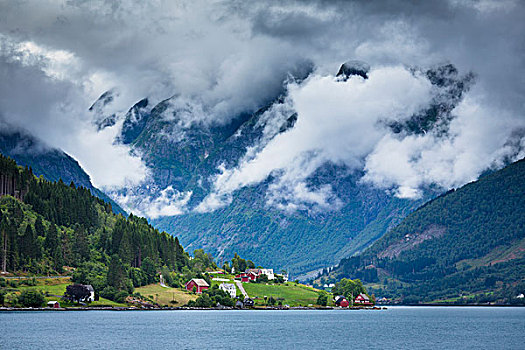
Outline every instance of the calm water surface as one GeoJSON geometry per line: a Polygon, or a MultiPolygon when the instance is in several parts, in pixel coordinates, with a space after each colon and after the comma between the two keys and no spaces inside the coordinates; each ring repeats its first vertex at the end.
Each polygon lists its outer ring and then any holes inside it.
{"type": "Polygon", "coordinates": [[[0,312],[0,349],[215,349],[525,349],[525,308],[425,307],[392,307],[387,310],[375,311],[356,311],[344,310],[322,311],[155,311],[147,312],[133,311],[123,312],[101,311],[71,312],[0,312]]]}

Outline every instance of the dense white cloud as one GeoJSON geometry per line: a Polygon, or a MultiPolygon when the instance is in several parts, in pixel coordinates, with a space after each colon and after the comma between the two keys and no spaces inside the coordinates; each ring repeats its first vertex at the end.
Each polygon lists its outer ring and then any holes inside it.
{"type": "Polygon", "coordinates": [[[122,194],[117,194],[115,198],[124,209],[133,213],[155,219],[161,216],[173,216],[182,214],[188,212],[187,205],[192,195],[192,191],[184,192],[179,192],[171,186],[168,187],[160,191],[158,196],[144,196],[144,194],[138,194],[133,192],[122,194]]]}
{"type": "MultiPolygon", "coordinates": [[[[118,95],[104,112],[121,118],[136,101],[148,96],[151,105],[174,95],[172,109],[185,111],[172,137],[185,138],[184,128],[195,122],[225,123],[240,112],[256,110],[280,94],[287,74],[315,64],[316,72],[306,83],[288,86],[290,95],[285,104],[275,105],[269,112],[263,140],[250,148],[238,168],[226,169],[215,179],[216,190],[197,208],[202,211],[212,210],[232,200],[231,194],[241,187],[256,184],[275,174],[275,181],[269,184],[268,203],[290,210],[315,203],[322,207],[337,207],[337,200],[329,186],[309,187],[306,178],[327,161],[366,170],[365,181],[394,190],[402,197],[417,196],[421,187],[434,182],[448,188],[476,178],[484,169],[501,164],[502,159],[523,154],[523,136],[517,130],[523,127],[525,86],[519,78],[525,75],[524,10],[523,2],[482,0],[462,1],[290,1],[285,3],[269,0],[255,3],[235,0],[225,1],[63,1],[48,0],[15,2],[0,1],[0,119],[14,127],[25,129],[55,147],[62,148],[79,160],[97,185],[107,188],[132,187],[147,178],[147,170],[138,155],[129,155],[129,149],[112,141],[122,123],[98,132],[91,120],[102,117],[86,111],[104,91],[116,88],[118,95]],[[404,119],[427,99],[428,83],[424,78],[410,75],[402,66],[428,67],[443,62],[453,62],[463,74],[472,71],[477,75],[476,86],[454,113],[457,117],[450,126],[451,134],[443,138],[431,133],[418,136],[392,135],[383,125],[381,118],[404,119]],[[368,82],[352,79],[346,83],[336,83],[332,75],[340,64],[350,58],[362,59],[375,67],[368,82]],[[294,128],[276,137],[280,123],[293,109],[300,115],[294,128]]],[[[169,195],[166,200],[144,199],[144,203],[155,202],[151,215],[171,215],[183,211],[185,196],[169,195]]]]}
{"type": "Polygon", "coordinates": [[[445,136],[432,133],[402,137],[397,137],[391,134],[385,135],[378,143],[373,152],[368,155],[365,167],[366,173],[364,180],[386,188],[394,187],[398,196],[408,198],[420,196],[420,188],[426,185],[437,184],[445,188],[453,188],[474,180],[486,169],[502,167],[504,159],[516,160],[522,155],[516,154],[516,147],[510,147],[507,143],[511,137],[514,130],[525,127],[525,123],[523,119],[515,117],[501,110],[494,110],[471,98],[466,98],[453,112],[456,116],[450,126],[451,133],[445,136]]]}
{"type": "Polygon", "coordinates": [[[367,80],[355,75],[345,82],[339,81],[333,76],[324,76],[314,75],[300,85],[294,84],[289,87],[289,98],[298,114],[298,121],[290,131],[276,135],[262,150],[255,154],[249,153],[236,169],[222,169],[222,173],[215,178],[214,193],[204,203],[201,209],[205,208],[209,199],[213,204],[210,209],[217,207],[218,199],[225,198],[228,203],[230,194],[242,187],[256,184],[265,180],[272,172],[279,171],[278,182],[270,186],[269,190],[274,192],[272,201],[275,201],[275,193],[284,193],[300,202],[311,202],[329,208],[329,188],[325,186],[318,189],[308,189],[303,182],[324,163],[329,162],[355,168],[362,166],[362,159],[372,151],[377,143],[387,131],[385,126],[379,122],[387,118],[394,120],[405,120],[429,104],[431,97],[431,85],[427,78],[410,72],[402,67],[383,67],[371,71],[367,80]]]}
{"type": "Polygon", "coordinates": [[[0,74],[2,78],[0,85],[0,110],[3,121],[12,128],[20,128],[43,139],[45,144],[62,149],[80,159],[83,166],[87,168],[95,185],[102,187],[117,187],[139,184],[146,176],[147,170],[138,156],[131,155],[126,147],[113,144],[117,128],[109,128],[99,133],[90,122],[90,116],[85,105],[82,85],[86,82],[70,80],[78,76],[81,69],[79,61],[74,54],[66,51],[48,49],[31,42],[14,43],[4,36],[0,36],[0,74]]]}

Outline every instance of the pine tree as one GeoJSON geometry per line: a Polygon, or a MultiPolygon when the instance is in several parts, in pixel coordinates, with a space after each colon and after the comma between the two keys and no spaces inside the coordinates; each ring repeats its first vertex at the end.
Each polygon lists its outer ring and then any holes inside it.
{"type": "Polygon", "coordinates": [[[39,215],[35,221],[35,225],[34,226],[36,235],[40,237],[45,237],[46,235],[46,230],[42,222],[42,220],[40,216],[39,215]]]}
{"type": "Polygon", "coordinates": [[[113,255],[110,260],[107,276],[107,284],[119,290],[122,290],[126,288],[126,277],[127,275],[125,267],[122,262],[117,255],[113,255]]]}
{"type": "Polygon", "coordinates": [[[75,230],[75,239],[73,249],[75,254],[75,258],[78,265],[85,261],[89,260],[90,251],[89,248],[89,244],[87,235],[86,230],[82,225],[78,225],[75,230]]]}
{"type": "Polygon", "coordinates": [[[55,224],[51,223],[48,231],[44,241],[44,248],[47,253],[51,256],[53,255],[55,248],[59,246],[59,243],[57,229],[55,224]]]}

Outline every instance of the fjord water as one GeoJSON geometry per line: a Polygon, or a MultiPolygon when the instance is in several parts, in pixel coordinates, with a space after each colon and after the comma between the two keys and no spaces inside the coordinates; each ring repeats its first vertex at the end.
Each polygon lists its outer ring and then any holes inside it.
{"type": "Polygon", "coordinates": [[[46,312],[0,312],[0,348],[5,349],[234,349],[445,349],[525,349],[525,308],[437,307],[392,307],[387,310],[375,311],[336,310],[330,311],[309,310],[291,311],[134,311],[116,312],[110,311],[46,312]]]}

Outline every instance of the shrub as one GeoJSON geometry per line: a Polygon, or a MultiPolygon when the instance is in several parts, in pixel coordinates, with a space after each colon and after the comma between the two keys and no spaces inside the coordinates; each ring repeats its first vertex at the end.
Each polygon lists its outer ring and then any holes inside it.
{"type": "Polygon", "coordinates": [[[317,304],[321,306],[327,306],[328,298],[326,294],[319,294],[317,301],[317,304]]]}
{"type": "Polygon", "coordinates": [[[100,296],[107,299],[112,300],[114,300],[116,295],[118,291],[113,287],[111,286],[107,286],[100,292],[100,296]]]}
{"type": "Polygon", "coordinates": [[[25,307],[41,307],[44,302],[45,301],[43,293],[41,291],[31,290],[24,290],[20,295],[18,298],[18,302],[25,307]]]}
{"type": "Polygon", "coordinates": [[[37,284],[36,278],[34,277],[30,278],[32,279],[27,279],[21,280],[20,284],[30,286],[36,286],[37,284]]]}
{"type": "Polygon", "coordinates": [[[127,291],[120,291],[115,294],[114,301],[120,303],[124,303],[128,295],[129,295],[127,291]]]}
{"type": "Polygon", "coordinates": [[[8,281],[8,285],[12,287],[13,288],[18,288],[19,285],[17,281],[13,280],[9,280],[11,281],[8,281]]]}

